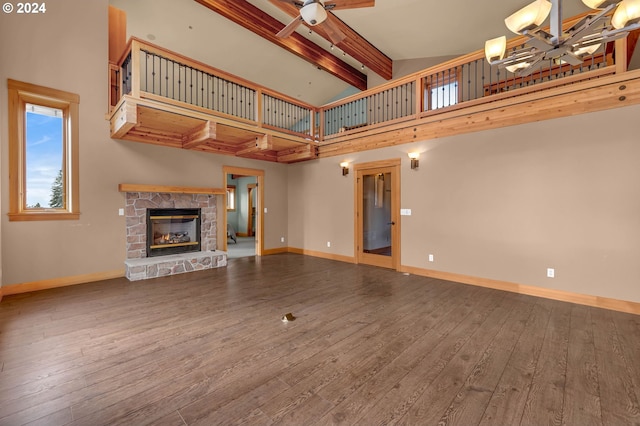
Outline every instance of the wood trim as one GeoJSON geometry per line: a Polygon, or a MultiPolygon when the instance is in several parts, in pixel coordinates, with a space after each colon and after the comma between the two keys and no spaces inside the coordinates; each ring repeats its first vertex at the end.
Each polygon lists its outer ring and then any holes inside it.
{"type": "Polygon", "coordinates": [[[627,66],[630,60],[628,56],[627,45],[627,38],[622,38],[614,41],[615,45],[614,52],[615,57],[615,61],[616,73],[621,74],[627,71],[627,66]]]}
{"type": "Polygon", "coordinates": [[[588,295],[527,285],[460,274],[426,269],[402,265],[399,271],[427,277],[450,281],[460,283],[533,296],[560,301],[634,314],[640,314],[640,303],[609,298],[605,297],[588,295]]]}
{"type": "Polygon", "coordinates": [[[401,264],[401,221],[399,216],[401,200],[401,158],[364,163],[354,164],[354,219],[354,250],[356,263],[361,263],[398,270],[401,264]],[[366,253],[360,249],[360,245],[363,241],[363,194],[362,190],[364,181],[360,179],[365,171],[373,173],[392,173],[392,181],[391,220],[394,224],[391,234],[392,238],[392,257],[380,256],[370,253],[366,253]]]}
{"type": "Polygon", "coordinates": [[[289,247],[283,247],[279,248],[267,249],[263,250],[263,256],[281,254],[290,252],[289,249],[290,251],[289,247]]]}
{"type": "Polygon", "coordinates": [[[131,42],[131,96],[136,98],[140,98],[141,70],[140,53],[142,42],[134,38],[131,42]]]}
{"type": "Polygon", "coordinates": [[[55,288],[92,282],[125,277],[125,273],[124,268],[120,270],[116,270],[94,273],[44,280],[15,284],[4,286],[1,289],[5,296],[55,288]]]}
{"type": "Polygon", "coordinates": [[[126,12],[111,5],[109,5],[108,16],[109,46],[109,62],[117,63],[120,58],[120,56],[125,49],[127,44],[126,37],[126,12]]]}
{"type": "Polygon", "coordinates": [[[251,124],[222,117],[212,114],[207,110],[200,111],[198,107],[188,104],[176,105],[162,101],[155,100],[144,98],[135,98],[129,95],[124,95],[120,100],[116,107],[109,117],[112,127],[118,125],[122,126],[117,128],[115,134],[112,130],[111,138],[117,138],[122,137],[132,127],[136,125],[136,116],[135,111],[137,107],[146,107],[163,111],[179,115],[185,115],[189,117],[224,125],[252,132],[259,132],[262,134],[270,134],[274,136],[304,145],[313,144],[313,142],[303,137],[290,134],[261,127],[254,122],[251,124]],[[117,123],[118,119],[122,122],[117,123]]]}
{"type": "Polygon", "coordinates": [[[119,192],[146,192],[169,193],[198,194],[226,195],[226,188],[210,188],[192,187],[172,186],[137,184],[132,184],[120,183],[118,187],[119,192]]]}
{"type": "Polygon", "coordinates": [[[400,166],[402,161],[399,157],[394,159],[391,159],[378,161],[361,163],[357,163],[353,165],[355,174],[358,170],[370,169],[380,168],[387,167],[400,166]]]}
{"type": "Polygon", "coordinates": [[[367,90],[367,76],[355,68],[308,40],[300,34],[294,33],[284,39],[275,36],[284,26],[281,22],[265,13],[260,9],[246,1],[212,0],[195,0],[200,4],[271,42],[287,50],[291,53],[323,69],[338,78],[361,90],[367,90]]]}
{"type": "Polygon", "coordinates": [[[356,260],[355,257],[323,252],[304,249],[289,247],[287,252],[291,253],[304,255],[343,262],[347,263],[356,264],[356,260]]]}
{"type": "Polygon", "coordinates": [[[79,190],[79,108],[80,96],[74,93],[14,80],[8,78],[7,83],[8,94],[9,176],[9,221],[65,220],[78,220],[80,215],[79,190]],[[41,209],[27,209],[24,198],[26,177],[25,150],[26,143],[24,114],[27,103],[31,103],[61,109],[63,113],[63,146],[64,194],[65,200],[63,208],[41,209]]]}
{"type": "Polygon", "coordinates": [[[413,122],[403,123],[333,139],[330,144],[324,144],[319,147],[319,158],[331,157],[350,153],[403,144],[421,140],[425,140],[544,120],[633,105],[640,103],[640,70],[633,70],[620,75],[616,74],[573,84],[494,101],[490,98],[483,99],[473,106],[431,114],[413,122]]]}
{"type": "MultiPolygon", "coordinates": [[[[255,176],[257,179],[258,188],[256,214],[256,227],[257,231],[256,240],[256,256],[262,256],[264,251],[264,210],[265,206],[264,201],[265,183],[265,172],[264,170],[230,166],[223,166],[222,175],[223,181],[226,185],[227,179],[227,175],[232,175],[255,176]]],[[[224,228],[226,236],[227,215],[225,210],[225,214],[222,215],[222,220],[219,220],[224,228]]],[[[226,251],[227,244],[227,240],[225,237],[223,245],[226,251]]],[[[225,191],[225,206],[226,204],[226,189],[225,191]]]]}

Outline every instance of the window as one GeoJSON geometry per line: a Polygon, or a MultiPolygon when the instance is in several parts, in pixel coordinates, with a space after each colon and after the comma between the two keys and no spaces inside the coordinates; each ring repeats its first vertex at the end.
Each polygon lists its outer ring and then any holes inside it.
{"type": "Polygon", "coordinates": [[[458,97],[458,87],[457,82],[453,82],[439,86],[430,88],[430,92],[429,96],[430,100],[430,109],[432,110],[456,104],[458,97]]]}
{"type": "Polygon", "coordinates": [[[79,219],[78,144],[78,123],[79,95],[8,79],[7,83],[9,99],[9,180],[10,190],[9,219],[14,221],[79,219]]]}
{"type": "Polygon", "coordinates": [[[235,194],[236,186],[234,185],[228,185],[226,190],[227,194],[227,210],[230,211],[235,211],[236,209],[236,199],[235,194]]]}
{"type": "Polygon", "coordinates": [[[435,74],[425,78],[425,88],[424,111],[433,110],[454,105],[459,103],[460,95],[458,90],[460,78],[459,72],[451,71],[435,74]]]}

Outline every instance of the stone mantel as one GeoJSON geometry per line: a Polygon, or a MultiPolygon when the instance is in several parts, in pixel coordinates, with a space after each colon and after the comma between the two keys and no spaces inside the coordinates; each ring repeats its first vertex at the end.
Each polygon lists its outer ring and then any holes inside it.
{"type": "Polygon", "coordinates": [[[226,193],[226,189],[222,188],[211,188],[193,187],[171,186],[140,184],[134,184],[120,183],[118,187],[119,192],[135,192],[158,193],[170,193],[193,194],[201,194],[222,195],[226,193]]]}

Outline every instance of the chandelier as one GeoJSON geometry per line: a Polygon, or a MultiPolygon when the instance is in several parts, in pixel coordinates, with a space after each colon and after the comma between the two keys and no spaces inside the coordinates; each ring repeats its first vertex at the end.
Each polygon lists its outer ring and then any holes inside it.
{"type": "Polygon", "coordinates": [[[585,56],[592,55],[604,43],[627,36],[629,32],[640,28],[640,0],[582,0],[594,13],[587,15],[566,31],[562,27],[562,0],[536,0],[505,19],[506,28],[517,34],[529,37],[522,48],[514,49],[506,58],[506,37],[502,36],[485,42],[485,55],[490,65],[496,65],[520,76],[530,75],[538,63],[544,60],[551,60],[558,64],[580,65],[585,56]],[[550,15],[550,32],[539,29],[550,15]],[[613,16],[609,17],[614,8],[613,16]]]}

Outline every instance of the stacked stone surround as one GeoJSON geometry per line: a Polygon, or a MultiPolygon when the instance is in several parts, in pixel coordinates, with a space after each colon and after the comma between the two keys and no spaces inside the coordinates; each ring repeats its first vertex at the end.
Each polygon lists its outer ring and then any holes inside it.
{"type": "Polygon", "coordinates": [[[126,198],[125,217],[126,221],[126,249],[125,276],[132,281],[224,266],[227,264],[226,252],[216,250],[217,244],[216,195],[207,194],[163,193],[151,192],[126,192],[126,198]],[[148,208],[201,208],[201,251],[168,256],[146,257],[146,213],[148,208]]]}

